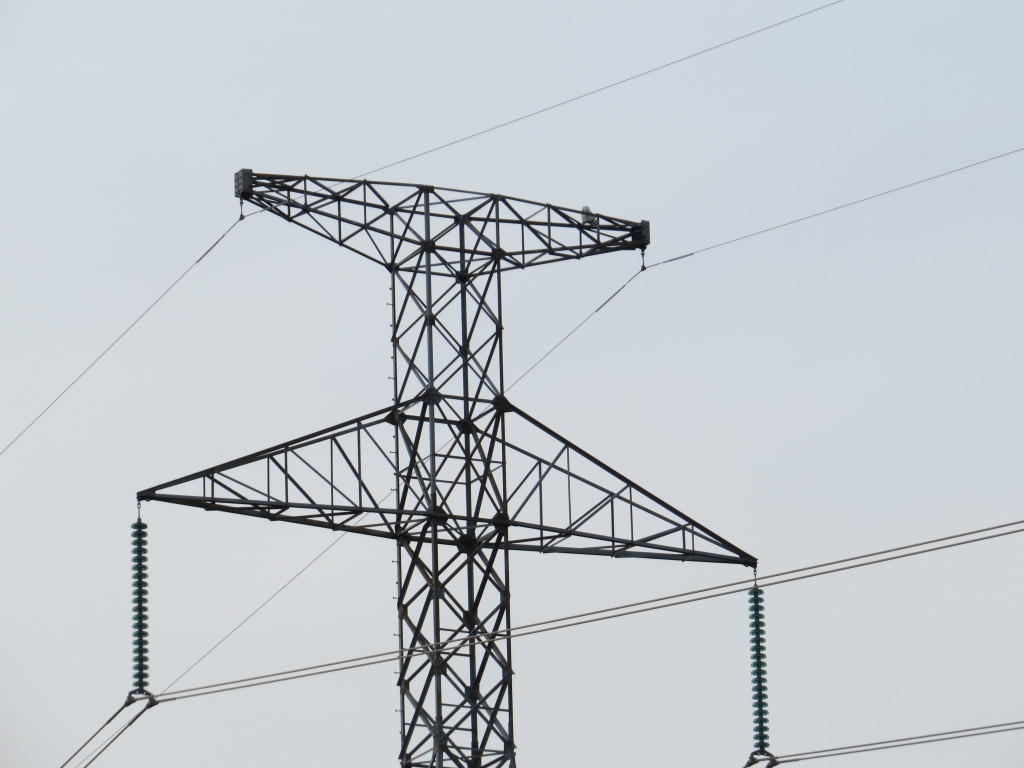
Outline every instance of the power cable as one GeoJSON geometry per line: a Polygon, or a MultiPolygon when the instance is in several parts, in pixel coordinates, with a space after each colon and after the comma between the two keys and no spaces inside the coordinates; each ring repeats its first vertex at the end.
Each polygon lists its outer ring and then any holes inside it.
{"type": "Polygon", "coordinates": [[[579,330],[641,274],[652,269],[685,259],[692,256],[752,238],[869,201],[873,200],[991,162],[1011,156],[1024,151],[1024,146],[1015,149],[880,192],[759,230],[710,245],[642,267],[622,284],[607,298],[558,341],[515,382],[516,383],[535,368],[579,330]]]}
{"type": "MultiPolygon", "coordinates": [[[[367,655],[337,662],[186,689],[150,697],[145,706],[75,768],[87,768],[118,738],[150,708],[161,702],[179,700],[381,664],[439,650],[438,646],[428,645],[397,652],[392,651],[367,655]]],[[[780,572],[765,577],[759,584],[763,588],[980,542],[1023,532],[1024,519],[1011,522],[780,572]]],[[[506,632],[486,633],[467,637],[455,643],[454,653],[467,646],[493,641],[502,637],[519,637],[622,617],[744,592],[753,580],[749,579],[701,589],[523,625],[506,632]]],[[[816,759],[986,735],[1024,729],[1024,720],[841,747],[793,753],[776,757],[774,764],[816,759]]],[[[133,702],[129,699],[61,768],[77,755],[122,711],[133,702]]]]}
{"type": "Polygon", "coordinates": [[[825,758],[851,754],[883,750],[994,734],[1024,729],[1024,720],[1010,722],[972,728],[953,730],[904,738],[873,742],[848,746],[782,755],[775,758],[777,764],[825,758]]]}
{"type": "MultiPolygon", "coordinates": [[[[446,648],[453,652],[466,647],[506,637],[520,637],[623,617],[745,592],[754,579],[747,579],[705,588],[522,625],[509,630],[470,635],[457,641],[453,650],[449,644],[416,646],[405,650],[380,652],[337,661],[172,691],[155,697],[155,701],[171,701],[218,693],[387,663],[446,648]]],[[[939,551],[1024,532],[1024,519],[1012,522],[818,564],[780,572],[759,578],[759,586],[765,588],[939,551]]]]}
{"type": "Polygon", "coordinates": [[[641,269],[635,273],[621,285],[606,299],[594,310],[582,320],[570,331],[520,375],[506,390],[510,390],[545,360],[595,315],[608,304],[634,280],[645,270],[641,269]]]}
{"type": "MultiPolygon", "coordinates": [[[[145,705],[126,722],[122,725],[110,736],[79,762],[75,764],[74,768],[86,768],[94,762],[108,748],[132,725],[149,709],[158,703],[152,698],[148,698],[145,705]]],[[[59,767],[64,768],[76,757],[82,753],[111,722],[127,708],[143,699],[129,697],[121,707],[59,767]]]]}
{"type": "Polygon", "coordinates": [[[161,695],[184,677],[243,626],[247,623],[268,604],[303,574],[308,569],[344,538],[349,531],[345,531],[338,536],[325,548],[284,583],[258,606],[207,650],[161,691],[161,695]]]}
{"type": "Polygon", "coordinates": [[[66,768],[71,762],[77,756],[122,712],[131,705],[132,700],[129,698],[78,748],[68,759],[63,762],[59,768],[66,768]]]}
{"type": "Polygon", "coordinates": [[[682,255],[674,257],[649,265],[648,269],[660,266],[757,236],[799,223],[904,190],[982,165],[991,162],[1011,156],[1024,151],[1024,146],[1018,148],[902,185],[814,213],[763,229],[698,249],[682,255]]]}
{"type": "Polygon", "coordinates": [[[99,747],[82,762],[78,763],[74,768],[87,768],[91,765],[131,726],[149,709],[156,704],[155,700],[150,699],[145,706],[140,709],[136,714],[123,725],[99,747]]]}
{"type": "Polygon", "coordinates": [[[0,457],[10,448],[33,426],[75,385],[172,290],[246,217],[241,216],[229,227],[176,279],[133,321],[80,373],[0,451],[0,457]]]}
{"type": "Polygon", "coordinates": [[[845,0],[834,0],[823,5],[719,43],[641,72],[632,75],[495,125],[373,169],[357,176],[361,178],[434,153],[540,115],[627,83],[765,32],[839,4],[845,0]]]}

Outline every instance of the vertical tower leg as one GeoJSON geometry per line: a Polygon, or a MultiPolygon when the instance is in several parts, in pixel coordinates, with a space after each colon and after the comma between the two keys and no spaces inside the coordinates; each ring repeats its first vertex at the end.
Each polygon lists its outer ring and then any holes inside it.
{"type": "Polygon", "coordinates": [[[511,657],[508,570],[508,551],[496,548],[472,551],[438,546],[435,539],[399,542],[399,606],[402,648],[406,655],[401,660],[398,684],[401,690],[403,731],[400,760],[403,768],[488,768],[515,765],[512,725],[511,657]]]}

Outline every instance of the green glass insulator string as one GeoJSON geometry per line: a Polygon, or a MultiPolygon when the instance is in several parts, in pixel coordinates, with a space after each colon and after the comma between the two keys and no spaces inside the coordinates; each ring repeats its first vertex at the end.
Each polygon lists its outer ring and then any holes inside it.
{"type": "Polygon", "coordinates": [[[765,645],[765,631],[763,590],[756,586],[755,576],[755,586],[748,591],[748,602],[749,606],[753,703],[754,718],[753,723],[754,749],[746,766],[751,766],[765,758],[768,766],[778,765],[775,757],[769,752],[768,725],[767,676],[765,645]]]}
{"type": "Polygon", "coordinates": [[[147,524],[140,519],[132,524],[133,611],[133,693],[149,694],[146,688],[148,682],[148,597],[146,532],[147,524]]]}
{"type": "Polygon", "coordinates": [[[749,598],[752,671],[754,714],[754,745],[756,751],[762,752],[768,750],[768,727],[766,673],[765,636],[763,614],[763,590],[756,587],[748,591],[749,598]]]}

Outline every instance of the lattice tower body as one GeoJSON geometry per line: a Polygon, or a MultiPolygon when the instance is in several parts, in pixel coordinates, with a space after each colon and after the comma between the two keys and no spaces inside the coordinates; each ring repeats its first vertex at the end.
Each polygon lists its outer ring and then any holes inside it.
{"type": "Polygon", "coordinates": [[[370,414],[140,492],[139,500],[157,500],[394,539],[398,550],[400,641],[402,650],[429,648],[429,652],[404,656],[399,669],[402,730],[400,765],[404,768],[486,768],[515,765],[510,628],[509,551],[521,550],[755,565],[756,559],[622,476],[506,400],[502,356],[502,276],[505,271],[647,246],[648,224],[497,195],[406,184],[259,174],[244,170],[236,174],[236,195],[385,267],[392,283],[393,404],[370,414]]]}

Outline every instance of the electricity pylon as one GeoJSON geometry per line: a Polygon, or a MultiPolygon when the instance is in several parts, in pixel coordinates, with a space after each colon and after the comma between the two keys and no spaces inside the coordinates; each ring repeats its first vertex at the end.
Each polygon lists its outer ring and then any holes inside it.
{"type": "Polygon", "coordinates": [[[391,274],[394,402],[375,412],[140,492],[140,498],[393,539],[397,544],[399,567],[401,768],[486,768],[515,765],[511,676],[509,553],[513,550],[756,565],[756,559],[621,475],[512,404],[505,396],[501,280],[506,271],[648,246],[649,224],[497,195],[408,184],[261,174],[242,169],[235,176],[235,195],[381,265],[391,274]]]}

